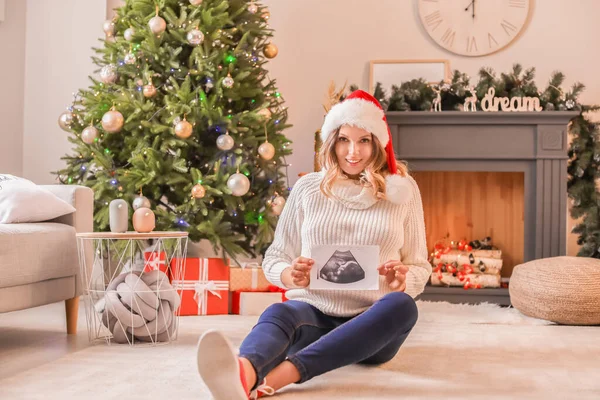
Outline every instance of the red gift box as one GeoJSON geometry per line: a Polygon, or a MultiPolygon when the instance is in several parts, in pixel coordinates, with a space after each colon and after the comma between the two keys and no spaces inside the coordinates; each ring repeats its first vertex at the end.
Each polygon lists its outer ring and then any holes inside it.
{"type": "MultiPolygon", "coordinates": [[[[186,258],[184,268],[184,280],[173,280],[172,283],[176,289],[181,298],[181,305],[177,315],[209,315],[228,314],[229,273],[231,268],[220,258],[186,258]]],[[[173,267],[177,260],[173,259],[171,263],[173,267]]]]}
{"type": "Polygon", "coordinates": [[[275,303],[284,302],[288,300],[285,295],[286,290],[272,285],[268,289],[268,291],[246,290],[232,291],[232,314],[245,315],[259,315],[270,305],[275,303]],[[241,304],[244,302],[249,302],[249,304],[241,304]]]}
{"type": "Polygon", "coordinates": [[[165,273],[169,278],[170,281],[172,278],[169,267],[166,262],[166,252],[163,251],[159,252],[153,251],[155,252],[144,252],[144,256],[145,262],[143,272],[150,272],[154,270],[159,270],[165,273]]]}

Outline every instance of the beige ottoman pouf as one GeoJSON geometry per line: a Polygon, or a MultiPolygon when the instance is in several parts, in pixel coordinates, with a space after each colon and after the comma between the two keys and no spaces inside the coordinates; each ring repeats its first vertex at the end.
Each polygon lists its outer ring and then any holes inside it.
{"type": "Polygon", "coordinates": [[[511,276],[509,286],[510,299],[513,306],[525,315],[562,324],[575,325],[595,325],[600,324],[600,259],[564,256],[534,260],[515,267],[511,276]]]}

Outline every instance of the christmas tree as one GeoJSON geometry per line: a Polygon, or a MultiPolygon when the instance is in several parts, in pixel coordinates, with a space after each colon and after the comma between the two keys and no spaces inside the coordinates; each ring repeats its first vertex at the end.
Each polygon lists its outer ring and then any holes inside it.
{"type": "Polygon", "coordinates": [[[258,3],[241,0],[129,0],[116,13],[115,18],[103,24],[106,37],[93,60],[100,68],[98,78],[90,77],[92,86],[78,91],[71,106],[59,118],[60,127],[72,133],[68,140],[75,145],[72,153],[64,157],[68,166],[57,173],[61,183],[86,185],[95,191],[95,231],[109,230],[109,203],[114,199],[122,198],[135,208],[150,207],[156,215],[156,230],[186,230],[193,241],[209,239],[216,251],[224,250],[232,257],[243,254],[255,256],[266,249],[272,240],[275,226],[289,190],[285,175],[285,156],[290,154],[289,141],[281,132],[287,127],[287,114],[283,99],[264,67],[266,62],[277,55],[277,47],[269,41],[273,31],[268,27],[269,11],[258,3]]]}

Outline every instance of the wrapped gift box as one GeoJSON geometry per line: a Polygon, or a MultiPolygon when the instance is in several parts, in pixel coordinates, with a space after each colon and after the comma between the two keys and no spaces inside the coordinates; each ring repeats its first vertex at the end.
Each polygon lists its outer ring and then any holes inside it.
{"type": "Polygon", "coordinates": [[[163,272],[168,276],[170,281],[172,278],[170,273],[170,269],[166,262],[166,252],[155,252],[144,252],[144,272],[150,272],[154,270],[159,270],[163,272]]]}
{"type": "MultiPolygon", "coordinates": [[[[173,280],[172,283],[180,295],[181,299],[181,305],[178,311],[179,315],[209,315],[228,314],[230,266],[220,258],[186,258],[184,268],[184,280],[173,280]]],[[[172,264],[176,262],[175,258],[172,262],[172,264]]]]}
{"type": "Polygon", "coordinates": [[[230,271],[230,284],[229,291],[267,291],[271,284],[266,278],[261,267],[257,266],[249,266],[244,268],[236,267],[232,267],[230,271]]]}
{"type": "Polygon", "coordinates": [[[269,286],[269,291],[265,292],[253,291],[234,291],[232,294],[232,314],[257,316],[262,314],[270,305],[283,302],[287,300],[285,296],[285,290],[273,286],[269,286]]]}

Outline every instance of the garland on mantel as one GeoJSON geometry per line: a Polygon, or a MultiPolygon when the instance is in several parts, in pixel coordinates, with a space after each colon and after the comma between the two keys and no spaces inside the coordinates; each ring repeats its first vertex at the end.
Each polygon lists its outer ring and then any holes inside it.
{"type": "MultiPolygon", "coordinates": [[[[577,243],[581,246],[578,256],[600,258],[600,186],[600,138],[598,124],[591,121],[587,116],[586,112],[600,110],[600,106],[589,106],[580,104],[577,99],[586,86],[577,82],[567,92],[561,88],[565,78],[561,72],[554,72],[545,89],[540,91],[534,81],[535,68],[524,69],[520,64],[515,64],[511,72],[498,75],[490,68],[482,68],[479,72],[479,80],[476,85],[472,85],[477,95],[476,110],[481,111],[481,101],[490,88],[494,88],[497,97],[527,97],[538,98],[544,111],[581,111],[569,124],[569,130],[571,141],[568,153],[568,195],[571,201],[570,213],[573,218],[580,220],[571,232],[579,235],[577,243]]],[[[423,79],[415,79],[403,83],[399,86],[393,86],[389,97],[378,82],[373,94],[380,102],[386,111],[429,111],[436,96],[435,89],[440,91],[442,110],[460,110],[466,98],[470,96],[467,89],[471,86],[470,76],[455,69],[450,83],[442,81],[433,87],[423,79]]],[[[350,85],[350,92],[359,88],[355,85],[350,85]]],[[[340,94],[336,100],[342,101],[345,96],[340,94]]]]}

